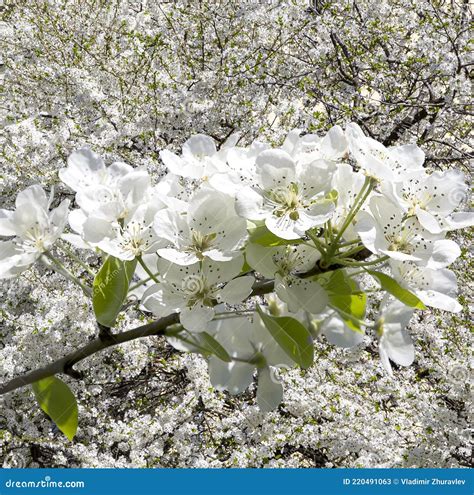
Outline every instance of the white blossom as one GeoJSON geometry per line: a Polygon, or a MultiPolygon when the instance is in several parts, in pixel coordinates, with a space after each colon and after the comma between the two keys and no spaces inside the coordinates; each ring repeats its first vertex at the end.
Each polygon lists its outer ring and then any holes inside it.
{"type": "Polygon", "coordinates": [[[455,274],[446,268],[434,269],[416,265],[415,263],[407,261],[390,261],[390,267],[395,279],[401,284],[416,294],[425,305],[443,310],[457,313],[463,308],[456,299],[457,291],[457,283],[455,274]]]}
{"type": "Polygon", "coordinates": [[[256,160],[256,186],[246,186],[237,193],[237,212],[245,218],[252,220],[264,220],[268,229],[276,235],[284,239],[296,239],[304,235],[307,230],[322,224],[332,216],[335,204],[324,196],[328,193],[333,170],[331,163],[322,159],[302,164],[298,164],[285,152],[281,150],[267,150],[259,154],[256,160]]]}
{"type": "Polygon", "coordinates": [[[328,297],[322,286],[317,281],[299,277],[313,268],[320,257],[320,253],[315,249],[303,245],[274,247],[265,247],[254,244],[249,244],[246,249],[246,259],[250,266],[263,275],[269,278],[275,278],[275,292],[281,300],[287,304],[289,311],[297,313],[300,309],[314,314],[322,312],[328,303],[328,297]]]}
{"type": "Polygon", "coordinates": [[[66,224],[69,204],[69,200],[65,200],[57,207],[50,210],[53,199],[53,193],[48,197],[40,186],[34,184],[17,195],[14,211],[0,209],[0,236],[10,238],[0,242],[0,278],[8,278],[16,276],[28,268],[44,253],[50,250],[63,232],[66,224]]]}
{"type": "Polygon", "coordinates": [[[243,317],[230,320],[219,320],[212,323],[212,334],[221,345],[229,351],[231,357],[240,359],[227,363],[214,356],[209,359],[209,376],[214,387],[220,390],[227,390],[234,395],[241,393],[248,387],[253,380],[254,369],[258,369],[257,403],[262,411],[270,411],[274,409],[280,404],[283,394],[283,386],[278,378],[277,369],[293,367],[294,363],[280,347],[265,327],[258,314],[254,314],[253,320],[243,317]]]}
{"type": "Polygon", "coordinates": [[[468,227],[474,224],[474,214],[466,212],[452,213],[467,196],[467,186],[464,175],[460,172],[455,170],[451,170],[444,172],[435,172],[430,175],[426,174],[416,178],[412,178],[400,183],[392,183],[387,185],[387,195],[392,198],[406,212],[407,216],[416,216],[421,226],[431,233],[438,234],[445,231],[468,227]]]}
{"type": "Polygon", "coordinates": [[[390,182],[403,180],[409,177],[414,177],[423,174],[424,153],[420,148],[414,145],[405,145],[387,148],[381,143],[370,137],[365,136],[361,128],[356,123],[351,123],[346,126],[346,135],[348,140],[350,153],[354,158],[358,166],[368,175],[382,182],[390,182]]]}
{"type": "Polygon", "coordinates": [[[167,246],[159,249],[157,254],[168,260],[181,265],[190,265],[202,260],[207,257],[215,261],[229,261],[234,258],[241,256],[239,250],[245,243],[247,236],[247,226],[245,220],[237,216],[234,206],[234,199],[230,196],[211,189],[204,189],[192,197],[185,213],[180,212],[170,208],[159,211],[156,215],[154,221],[154,230],[156,234],[167,246]]]}
{"type": "Polygon", "coordinates": [[[405,328],[408,324],[413,314],[413,309],[406,306],[398,301],[389,302],[386,298],[382,303],[377,323],[377,333],[379,341],[379,352],[382,364],[389,375],[393,376],[390,360],[401,366],[410,366],[414,359],[414,348],[411,337],[405,328]]]}
{"type": "Polygon", "coordinates": [[[381,196],[371,198],[370,205],[370,213],[362,212],[355,228],[365,246],[374,253],[388,256],[394,260],[405,261],[413,261],[434,269],[446,267],[454,261],[460,254],[459,246],[453,241],[431,234],[423,228],[415,218],[411,217],[405,219],[402,211],[396,208],[391,201],[381,196]]]}
{"type": "Polygon", "coordinates": [[[239,257],[227,262],[216,262],[206,258],[202,263],[196,263],[192,265],[182,266],[163,260],[158,260],[158,270],[160,274],[160,282],[149,288],[144,294],[142,299],[143,305],[157,316],[164,316],[175,311],[180,311],[180,323],[187,329],[194,332],[201,332],[206,330],[208,324],[213,318],[215,313],[214,306],[215,302],[225,302],[229,304],[238,304],[250,295],[254,281],[254,277],[248,276],[238,277],[243,264],[243,258],[239,257]]]}
{"type": "Polygon", "coordinates": [[[222,154],[217,151],[215,143],[211,137],[201,134],[197,134],[188,139],[183,145],[181,157],[167,150],[162,150],[159,155],[171,173],[192,179],[205,179],[210,177],[215,173],[223,170],[225,165],[222,159],[222,154]]]}

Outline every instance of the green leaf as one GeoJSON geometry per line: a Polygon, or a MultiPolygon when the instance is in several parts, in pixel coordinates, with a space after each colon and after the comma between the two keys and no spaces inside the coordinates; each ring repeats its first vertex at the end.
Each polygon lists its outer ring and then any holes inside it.
{"type": "Polygon", "coordinates": [[[357,291],[357,286],[352,279],[349,278],[344,270],[345,269],[339,269],[329,272],[329,277],[327,281],[324,285],[326,290],[331,293],[340,295],[347,294],[351,294],[355,291],[357,291]]]}
{"type": "Polygon", "coordinates": [[[302,240],[288,240],[282,239],[270,232],[263,221],[258,221],[250,223],[248,230],[249,234],[249,241],[253,243],[261,245],[267,247],[271,247],[292,244],[298,244],[302,242],[302,240]]]}
{"type": "Polygon", "coordinates": [[[127,296],[129,285],[135,271],[136,264],[136,260],[130,261],[123,261],[109,255],[93,281],[93,307],[97,322],[107,327],[112,327],[115,323],[116,319],[127,296]]]}
{"type": "Polygon", "coordinates": [[[57,426],[71,442],[76,433],[78,425],[78,409],[76,400],[68,385],[55,376],[36,381],[32,386],[37,401],[41,408],[51,419],[57,426]]]}
{"type": "Polygon", "coordinates": [[[300,322],[293,318],[289,317],[278,317],[270,316],[263,312],[261,308],[257,306],[257,311],[267,329],[286,354],[294,360],[299,365],[303,368],[307,368],[312,365],[314,358],[314,350],[313,341],[310,333],[300,322]]]}
{"type": "Polygon", "coordinates": [[[362,332],[360,325],[357,320],[361,320],[365,317],[367,297],[365,293],[359,289],[358,284],[346,274],[345,269],[339,269],[320,275],[317,279],[324,287],[327,290],[331,304],[348,327],[357,332],[362,332]]]}
{"type": "Polygon", "coordinates": [[[367,297],[363,291],[350,294],[330,294],[329,298],[331,304],[348,327],[355,331],[360,332],[362,331],[357,320],[362,320],[365,316],[367,297]]]}
{"type": "Polygon", "coordinates": [[[406,305],[414,308],[423,310],[427,308],[422,301],[414,294],[408,290],[404,288],[395,280],[391,277],[383,273],[375,271],[367,270],[370,275],[378,280],[382,288],[383,289],[395,297],[406,305]]]}
{"type": "Polygon", "coordinates": [[[201,352],[204,352],[208,354],[212,354],[216,356],[220,359],[225,362],[230,362],[231,358],[228,353],[221,344],[214,339],[211,335],[206,332],[195,333],[194,338],[197,342],[197,346],[201,352]]]}
{"type": "Polygon", "coordinates": [[[253,270],[251,266],[248,263],[246,259],[244,259],[244,263],[242,268],[240,274],[244,274],[252,271],[253,270]]]}

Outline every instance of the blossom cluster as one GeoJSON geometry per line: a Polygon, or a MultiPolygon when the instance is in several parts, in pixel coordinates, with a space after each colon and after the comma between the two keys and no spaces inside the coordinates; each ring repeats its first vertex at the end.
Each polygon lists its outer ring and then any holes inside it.
{"type": "MultiPolygon", "coordinates": [[[[313,339],[321,333],[335,346],[352,347],[360,343],[367,329],[374,329],[383,366],[392,375],[391,362],[408,367],[414,360],[414,345],[406,328],[415,309],[429,306],[456,313],[462,308],[456,299],[456,278],[448,266],[461,254],[457,243],[445,237],[449,231],[474,224],[474,214],[456,211],[468,193],[462,173],[454,171],[426,173],[423,150],[414,145],[387,147],[367,136],[353,122],[343,129],[336,125],[324,137],[292,130],[279,148],[256,140],[247,147],[239,145],[239,135],[232,135],[218,150],[213,138],[198,133],[186,141],[180,155],[164,149],[160,156],[169,172],[155,185],[147,170],[117,161],[108,166],[88,147],[73,152],[58,177],[75,192],[76,209],[69,211],[67,199],[54,209],[40,186],[32,186],[18,194],[15,211],[0,210],[0,235],[8,238],[0,242],[0,278],[17,276],[39,259],[68,276],[55,251],[68,252],[65,242],[81,249],[94,251],[134,269],[133,282],[126,287],[129,299],[140,298],[139,308],[158,317],[179,313],[179,324],[165,335],[176,348],[200,353],[208,358],[210,380],[214,387],[238,395],[253,382],[255,370],[258,378],[257,402],[262,410],[272,410],[281,402],[283,391],[277,369],[312,365],[313,339]],[[384,294],[374,321],[367,321],[367,307],[374,291],[384,294]],[[368,274],[377,284],[375,289],[364,281],[368,274]],[[67,221],[72,231],[64,232],[67,221]]],[[[87,284],[76,280],[87,293],[87,284]]]]}

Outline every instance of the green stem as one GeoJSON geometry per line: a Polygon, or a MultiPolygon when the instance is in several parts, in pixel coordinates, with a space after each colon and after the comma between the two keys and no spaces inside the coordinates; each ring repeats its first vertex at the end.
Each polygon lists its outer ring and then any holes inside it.
{"type": "Polygon", "coordinates": [[[338,256],[342,255],[345,259],[346,258],[361,251],[365,247],[360,245],[350,249],[342,252],[337,255],[338,256]]]}
{"type": "Polygon", "coordinates": [[[372,328],[376,325],[373,323],[358,319],[358,318],[350,314],[331,304],[329,304],[329,307],[337,312],[341,314],[348,319],[352,320],[358,324],[368,328],[372,328]]]}
{"type": "Polygon", "coordinates": [[[50,260],[54,264],[46,264],[51,268],[65,277],[80,287],[84,294],[88,297],[92,297],[92,290],[81,282],[57,259],[48,251],[43,252],[43,256],[50,260]]]}
{"type": "Polygon", "coordinates": [[[333,235],[333,232],[331,220],[328,220],[327,225],[328,238],[331,239],[332,239],[333,235]]]}
{"type": "Polygon", "coordinates": [[[366,271],[364,270],[359,270],[357,271],[352,273],[348,273],[348,274],[350,277],[354,277],[358,275],[365,274],[366,274],[366,271]]]}
{"type": "Polygon", "coordinates": [[[62,251],[75,261],[89,273],[89,274],[95,278],[96,274],[88,265],[79,258],[70,250],[66,247],[59,244],[57,244],[57,248],[62,251]]]}
{"type": "Polygon", "coordinates": [[[363,186],[356,197],[353,205],[341,228],[338,232],[334,241],[335,245],[339,240],[343,234],[359,211],[372,191],[374,186],[373,178],[366,176],[363,186]]]}
{"type": "Polygon", "coordinates": [[[374,183],[373,179],[367,176],[361,189],[357,195],[352,206],[352,207],[342,225],[328,249],[323,263],[327,266],[334,262],[333,257],[336,252],[339,248],[338,242],[357,214],[374,188],[375,183],[374,183]]]}
{"type": "Polygon", "coordinates": [[[324,255],[325,255],[326,251],[326,247],[314,233],[310,230],[309,229],[306,233],[308,236],[313,242],[319,251],[324,255]]]}
{"type": "Polygon", "coordinates": [[[372,261],[366,262],[354,262],[342,259],[337,258],[333,258],[332,262],[339,264],[350,267],[362,267],[374,265],[382,263],[389,259],[389,256],[384,256],[382,257],[372,261]]]}
{"type": "Polygon", "coordinates": [[[354,239],[354,240],[346,242],[339,244],[339,246],[337,247],[342,248],[347,247],[360,242],[360,239],[354,239]]]}
{"type": "Polygon", "coordinates": [[[130,292],[141,286],[145,284],[151,280],[155,280],[156,278],[157,275],[159,275],[159,273],[156,273],[154,276],[155,278],[149,277],[133,285],[129,288],[129,292],[130,292]]]}
{"type": "Polygon", "coordinates": [[[156,283],[159,283],[159,281],[153,273],[152,273],[143,260],[141,256],[140,256],[136,258],[138,259],[137,260],[142,267],[150,278],[152,280],[156,283]]]}
{"type": "Polygon", "coordinates": [[[235,312],[216,313],[214,319],[215,320],[220,320],[224,319],[235,318],[244,316],[248,316],[252,315],[255,311],[233,311],[235,312]]]}

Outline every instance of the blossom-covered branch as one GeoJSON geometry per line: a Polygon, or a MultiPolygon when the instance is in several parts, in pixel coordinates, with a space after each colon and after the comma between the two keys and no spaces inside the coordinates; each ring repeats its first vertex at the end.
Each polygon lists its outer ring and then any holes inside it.
{"type": "MultiPolygon", "coordinates": [[[[0,234],[8,239],[0,242],[0,276],[7,279],[20,275],[39,259],[79,286],[90,297],[100,332],[98,338],[66,357],[3,385],[0,394],[30,383],[36,391],[52,385],[43,381],[60,372],[78,376],[73,366],[82,359],[111,346],[149,335],[164,335],[177,350],[201,353],[208,361],[210,379],[215,388],[237,395],[249,386],[256,371],[258,381],[257,402],[263,411],[273,410],[283,399],[283,387],[270,378],[276,368],[297,366],[308,368],[314,361],[313,339],[322,333],[334,346],[351,347],[360,343],[367,331],[374,332],[385,371],[392,376],[391,361],[406,367],[414,361],[415,349],[406,328],[414,311],[430,306],[457,313],[461,308],[455,297],[456,279],[448,267],[460,254],[459,246],[445,233],[474,224],[472,213],[456,211],[468,193],[462,172],[427,173],[424,167],[424,152],[414,145],[388,147],[365,135],[358,125],[350,122],[344,129],[335,125],[325,136],[291,130],[280,147],[257,141],[242,147],[238,135],[232,135],[218,148],[211,137],[198,133],[187,140],[180,155],[164,148],[160,156],[169,173],[155,184],[147,170],[116,161],[107,167],[103,159],[86,147],[73,152],[58,176],[75,194],[76,209],[68,212],[68,200],[50,211],[51,204],[40,186],[31,186],[18,195],[14,211],[0,209],[0,234]],[[102,265],[91,286],[68,271],[55,251],[60,238],[80,250],[93,251],[102,256],[102,265]],[[117,334],[112,333],[118,317],[133,308],[156,315],[158,321],[117,334]],[[380,291],[382,298],[372,301],[366,294],[380,291]],[[371,320],[367,318],[369,306],[378,315],[371,320]],[[378,289],[360,277],[367,274],[378,289]],[[68,220],[71,232],[64,232],[68,220]]],[[[60,248],[66,256],[71,250],[60,248]]]]}

